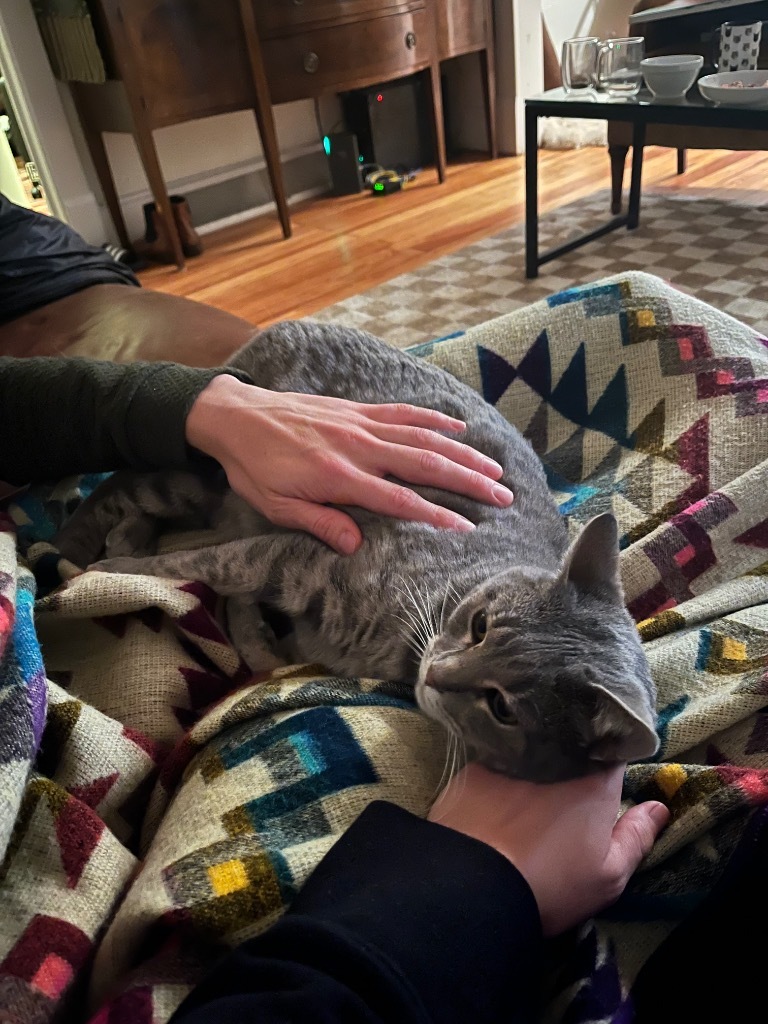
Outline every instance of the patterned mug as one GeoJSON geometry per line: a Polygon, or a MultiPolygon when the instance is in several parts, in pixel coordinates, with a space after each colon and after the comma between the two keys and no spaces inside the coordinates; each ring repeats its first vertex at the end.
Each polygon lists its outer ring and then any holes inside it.
{"type": "Polygon", "coordinates": [[[730,22],[723,23],[720,28],[718,57],[715,66],[719,72],[733,72],[757,69],[761,43],[762,23],[760,21],[750,24],[738,24],[730,22]]]}

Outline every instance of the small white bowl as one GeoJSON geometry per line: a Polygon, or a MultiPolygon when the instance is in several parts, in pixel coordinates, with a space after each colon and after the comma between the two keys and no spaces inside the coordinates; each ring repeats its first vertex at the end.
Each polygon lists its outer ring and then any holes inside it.
{"type": "Polygon", "coordinates": [[[668,55],[646,58],[640,63],[647,86],[657,99],[671,99],[682,98],[692,86],[703,65],[704,59],[701,55],[668,55]]]}
{"type": "Polygon", "coordinates": [[[705,76],[699,80],[699,90],[704,98],[719,105],[752,107],[751,106],[768,106],[768,70],[726,72],[705,76]],[[727,87],[732,82],[741,82],[747,88],[727,87]]]}

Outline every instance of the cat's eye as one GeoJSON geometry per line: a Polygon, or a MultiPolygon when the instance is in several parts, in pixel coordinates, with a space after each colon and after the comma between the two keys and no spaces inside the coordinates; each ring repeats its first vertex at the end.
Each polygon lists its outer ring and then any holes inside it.
{"type": "Polygon", "coordinates": [[[479,610],[474,615],[471,621],[471,634],[473,642],[477,644],[481,642],[485,637],[487,633],[487,618],[486,614],[483,610],[479,610]]]}
{"type": "Polygon", "coordinates": [[[486,693],[486,699],[489,709],[496,720],[502,724],[509,725],[516,724],[517,720],[516,716],[511,708],[505,695],[501,690],[495,689],[489,689],[486,693]]]}

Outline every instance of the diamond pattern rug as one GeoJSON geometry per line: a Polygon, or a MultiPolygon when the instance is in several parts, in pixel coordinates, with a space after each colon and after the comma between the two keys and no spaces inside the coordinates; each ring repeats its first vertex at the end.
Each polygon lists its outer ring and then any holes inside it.
{"type": "MultiPolygon", "coordinates": [[[[541,277],[529,282],[524,275],[524,224],[519,225],[313,314],[317,319],[332,320],[363,329],[400,347],[444,336],[481,323],[568,288],[628,270],[646,270],[764,333],[768,333],[768,296],[764,287],[768,271],[768,207],[725,200],[649,194],[643,197],[640,226],[634,233],[621,229],[541,268],[541,277]]],[[[608,219],[609,197],[605,190],[544,215],[540,223],[541,249],[549,248],[608,219]]]]}

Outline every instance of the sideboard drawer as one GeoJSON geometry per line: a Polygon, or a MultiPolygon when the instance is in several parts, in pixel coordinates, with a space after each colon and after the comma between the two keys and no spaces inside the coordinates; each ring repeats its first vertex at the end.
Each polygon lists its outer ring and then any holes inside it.
{"type": "Polygon", "coordinates": [[[438,58],[442,60],[455,55],[468,52],[473,49],[481,49],[486,46],[489,35],[486,19],[489,13],[486,0],[444,0],[436,5],[438,58]]]}
{"type": "Polygon", "coordinates": [[[252,0],[259,30],[262,38],[289,33],[309,26],[318,27],[317,23],[332,21],[336,24],[386,12],[387,8],[420,6],[424,4],[408,4],[406,0],[252,0]]]}
{"type": "Polygon", "coordinates": [[[345,25],[318,29],[265,40],[263,46],[264,61],[273,102],[280,103],[371,84],[410,74],[427,66],[432,59],[434,43],[431,13],[422,7],[408,13],[372,18],[345,25]]]}

